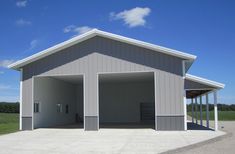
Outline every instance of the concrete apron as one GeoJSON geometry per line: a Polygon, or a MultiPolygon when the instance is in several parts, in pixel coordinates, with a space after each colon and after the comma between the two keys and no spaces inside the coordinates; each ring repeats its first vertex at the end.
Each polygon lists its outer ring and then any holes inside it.
{"type": "Polygon", "coordinates": [[[187,146],[208,140],[224,135],[225,133],[221,131],[201,130],[175,131],[156,131],[152,129],[147,128],[137,129],[127,129],[103,128],[98,131],[85,131],[85,133],[83,129],[76,129],[53,128],[49,129],[37,129],[33,131],[24,131],[0,136],[0,153],[27,153],[95,153],[159,153],[187,146]]]}

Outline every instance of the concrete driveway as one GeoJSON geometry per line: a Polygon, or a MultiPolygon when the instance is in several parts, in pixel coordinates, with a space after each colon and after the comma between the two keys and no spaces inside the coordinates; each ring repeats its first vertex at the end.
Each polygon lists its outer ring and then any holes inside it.
{"type": "MultiPolygon", "coordinates": [[[[219,129],[223,130],[223,131],[227,132],[227,133],[226,137],[223,137],[219,139],[212,141],[206,144],[200,144],[191,146],[177,150],[174,150],[170,152],[166,152],[168,153],[177,154],[175,153],[185,154],[189,154],[187,153],[194,154],[204,153],[209,154],[224,154],[222,153],[230,154],[234,154],[235,152],[235,121],[219,121],[219,129]]],[[[211,125],[213,126],[213,121],[211,121],[211,125]]],[[[204,122],[205,124],[205,121],[204,122]]]]}
{"type": "Polygon", "coordinates": [[[101,129],[98,131],[88,131],[84,132],[83,129],[68,129],[58,128],[56,129],[37,129],[33,131],[23,131],[5,135],[0,136],[0,153],[3,154],[19,153],[30,154],[34,153],[38,154],[51,153],[97,153],[108,153],[106,154],[115,153],[158,153],[181,147],[196,143],[216,137],[226,134],[220,131],[216,132],[208,130],[202,130],[176,131],[157,132],[152,129],[145,128],[139,129],[101,129]]]}

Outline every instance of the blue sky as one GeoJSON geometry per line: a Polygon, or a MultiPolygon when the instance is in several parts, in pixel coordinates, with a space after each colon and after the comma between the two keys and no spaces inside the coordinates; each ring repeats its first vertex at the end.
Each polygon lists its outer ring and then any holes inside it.
{"type": "Polygon", "coordinates": [[[235,0],[179,0],[175,1],[171,0],[125,0],[121,1],[113,0],[101,0],[97,1],[91,0],[86,0],[82,1],[76,0],[62,0],[58,1],[38,0],[2,0],[0,7],[0,91],[0,101],[17,101],[19,98],[19,72],[7,69],[6,65],[15,61],[33,54],[88,30],[91,28],[95,28],[163,46],[194,54],[198,56],[189,73],[217,81],[227,84],[225,89],[219,92],[219,102],[228,103],[228,104],[235,103],[235,68],[235,29],[235,0]]]}

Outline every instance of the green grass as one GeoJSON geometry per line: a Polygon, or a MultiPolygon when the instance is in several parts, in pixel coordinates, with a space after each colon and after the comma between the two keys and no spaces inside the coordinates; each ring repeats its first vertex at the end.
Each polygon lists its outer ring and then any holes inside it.
{"type": "MultiPolygon", "coordinates": [[[[235,111],[218,111],[218,119],[221,121],[231,121],[235,120],[235,111]]],[[[214,111],[210,111],[210,120],[214,120],[214,111]]],[[[206,120],[206,112],[204,112],[206,111],[202,112],[202,116],[203,120],[206,120]]],[[[198,119],[200,119],[200,112],[198,112],[198,119]]],[[[188,115],[191,116],[191,112],[188,112],[188,115]]],[[[195,111],[194,113],[194,118],[195,116],[195,111]]]]}
{"type": "Polygon", "coordinates": [[[19,130],[19,114],[11,113],[0,113],[0,135],[10,133],[15,132],[19,130]]]}

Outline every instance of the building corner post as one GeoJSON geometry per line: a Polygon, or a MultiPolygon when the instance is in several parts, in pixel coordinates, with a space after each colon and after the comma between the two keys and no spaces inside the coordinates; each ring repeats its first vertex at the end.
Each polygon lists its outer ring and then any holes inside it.
{"type": "Polygon", "coordinates": [[[19,114],[20,112],[19,117],[19,130],[22,130],[22,104],[23,98],[22,100],[23,94],[22,96],[23,92],[23,69],[20,69],[20,94],[19,109],[19,114]]]}
{"type": "MultiPolygon", "coordinates": [[[[183,103],[184,109],[183,107],[184,111],[184,129],[186,132],[187,128],[187,100],[185,87],[183,85],[183,103]]],[[[186,71],[185,66],[186,61],[184,59],[182,62],[182,74],[184,82],[185,82],[186,71]]]]}
{"type": "Polygon", "coordinates": [[[184,129],[186,132],[187,128],[187,103],[186,92],[184,89],[184,129]]]}

